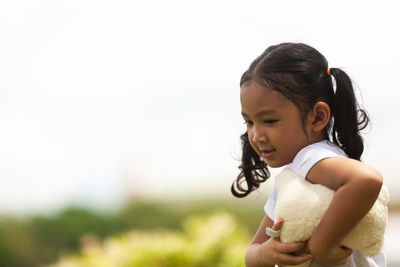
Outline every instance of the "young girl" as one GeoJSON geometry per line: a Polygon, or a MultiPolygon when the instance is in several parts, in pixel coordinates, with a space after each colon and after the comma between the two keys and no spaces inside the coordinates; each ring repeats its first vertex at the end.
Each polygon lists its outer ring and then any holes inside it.
{"type": "Polygon", "coordinates": [[[359,131],[365,128],[369,121],[366,112],[358,107],[350,78],[341,69],[328,67],[327,60],[315,49],[305,44],[284,43],[267,48],[264,53],[254,60],[247,71],[242,75],[240,83],[241,90],[240,95],[242,114],[247,126],[247,132],[241,136],[243,152],[239,175],[232,186],[232,193],[238,197],[245,197],[269,177],[268,165],[273,168],[285,166],[310,182],[323,185],[337,191],[334,198],[309,242],[283,243],[275,234],[282,227],[283,220],[273,222],[276,189],[274,189],[265,207],[266,214],[248,248],[245,257],[246,266],[298,265],[312,259],[311,266],[386,266],[383,252],[371,258],[365,256],[358,251],[339,246],[341,241],[372,207],[379,194],[382,184],[382,176],[377,170],[359,161],[363,151],[363,141],[359,131]],[[267,227],[273,228],[269,236],[264,232],[267,227]],[[334,90],[333,79],[337,84],[334,90]]]}

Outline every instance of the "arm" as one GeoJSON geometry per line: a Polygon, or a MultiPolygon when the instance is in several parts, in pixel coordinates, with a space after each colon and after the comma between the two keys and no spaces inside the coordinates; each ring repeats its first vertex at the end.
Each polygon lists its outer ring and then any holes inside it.
{"type": "MultiPolygon", "coordinates": [[[[266,214],[260,225],[247,250],[246,249],[245,259],[245,263],[247,267],[252,267],[263,266],[267,267],[268,265],[264,264],[262,262],[261,256],[257,254],[259,254],[259,249],[258,249],[262,243],[266,242],[266,241],[271,238],[265,234],[265,228],[267,227],[271,227],[273,224],[273,222],[266,214]]],[[[273,264],[269,266],[274,266],[273,264]]]]}
{"type": "Polygon", "coordinates": [[[311,259],[311,255],[307,254],[298,256],[290,254],[304,247],[306,243],[302,242],[290,243],[282,243],[278,237],[272,238],[265,234],[265,227],[271,227],[275,230],[279,230],[283,223],[283,221],[273,224],[273,222],[266,214],[261,223],[246,252],[245,259],[245,263],[247,267],[272,267],[276,264],[283,265],[298,265],[311,259]]]}
{"type": "MultiPolygon", "coordinates": [[[[313,166],[307,175],[306,179],[313,183],[324,185],[336,191],[334,198],[310,240],[309,245],[312,254],[318,262],[325,266],[335,264],[335,252],[338,256],[338,246],[344,238],[366,214],[371,208],[375,202],[379,194],[382,184],[382,177],[376,170],[361,162],[356,160],[343,158],[327,158],[319,162],[313,166]]],[[[346,253],[345,249],[342,250],[344,257],[346,253]]]]}

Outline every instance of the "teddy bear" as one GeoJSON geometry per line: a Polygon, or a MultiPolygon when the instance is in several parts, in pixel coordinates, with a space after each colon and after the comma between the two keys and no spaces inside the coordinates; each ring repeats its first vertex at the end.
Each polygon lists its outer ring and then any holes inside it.
{"type": "MultiPolygon", "coordinates": [[[[313,184],[288,169],[285,169],[275,177],[275,184],[277,192],[277,197],[274,215],[274,220],[283,219],[284,223],[280,232],[280,238],[282,242],[296,242],[309,240],[335,195],[335,191],[327,187],[317,184],[313,184]]],[[[341,245],[361,251],[366,256],[372,256],[381,252],[383,245],[384,235],[388,219],[388,209],[389,195],[386,187],[382,186],[379,196],[371,209],[349,234],[344,239],[341,245]]],[[[298,267],[305,267],[310,265],[311,261],[296,266],[298,267]]]]}

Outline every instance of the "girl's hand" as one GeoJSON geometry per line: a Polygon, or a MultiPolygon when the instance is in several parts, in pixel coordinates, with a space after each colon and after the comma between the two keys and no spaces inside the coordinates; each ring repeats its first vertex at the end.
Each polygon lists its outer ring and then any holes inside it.
{"type": "Polygon", "coordinates": [[[353,250],[344,246],[341,246],[337,245],[329,249],[327,249],[322,252],[317,249],[315,250],[314,251],[311,243],[310,241],[310,249],[314,256],[316,261],[322,265],[323,266],[332,266],[336,265],[345,264],[350,256],[352,255],[353,250]]]}
{"type": "MultiPolygon", "coordinates": [[[[268,266],[281,265],[285,266],[290,265],[297,265],[305,262],[313,258],[311,254],[297,255],[292,254],[305,246],[308,242],[299,242],[285,243],[281,242],[279,235],[278,237],[272,237],[263,243],[258,247],[258,254],[264,264],[268,266]]],[[[272,230],[280,230],[283,224],[283,220],[280,220],[272,226],[272,230]]]]}

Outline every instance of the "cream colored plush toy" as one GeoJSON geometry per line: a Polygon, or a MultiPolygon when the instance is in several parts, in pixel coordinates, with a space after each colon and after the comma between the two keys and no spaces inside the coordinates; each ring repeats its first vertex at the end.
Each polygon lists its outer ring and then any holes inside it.
{"type": "MultiPolygon", "coordinates": [[[[274,216],[275,221],[282,218],[284,223],[281,229],[280,238],[282,242],[293,242],[309,240],[335,195],[335,191],[318,184],[313,184],[289,170],[284,170],[276,176],[276,182],[277,197],[274,216]]],[[[381,252],[382,248],[385,229],[387,224],[388,214],[387,205],[389,200],[389,196],[386,187],[382,186],[379,196],[372,208],[367,214],[346,237],[341,244],[347,247],[361,251],[366,256],[372,256],[381,252]]],[[[312,261],[309,261],[299,266],[309,266],[312,261]]]]}

